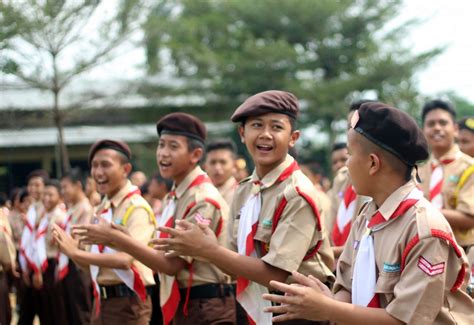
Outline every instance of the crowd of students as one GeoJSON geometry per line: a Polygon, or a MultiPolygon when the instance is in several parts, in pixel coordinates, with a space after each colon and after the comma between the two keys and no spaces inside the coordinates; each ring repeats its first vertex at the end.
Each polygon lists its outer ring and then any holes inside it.
{"type": "Polygon", "coordinates": [[[159,171],[149,179],[140,171],[132,172],[132,153],[126,142],[103,138],[91,146],[88,158],[89,172],[74,167],[59,180],[51,179],[44,170],[35,170],[28,175],[26,187],[14,189],[0,211],[0,324],[9,324],[12,318],[9,293],[15,292],[19,324],[32,324],[35,317],[43,324],[270,324],[275,321],[290,324],[402,324],[473,324],[474,200],[474,117],[464,117],[456,124],[456,112],[450,103],[439,100],[429,101],[422,109],[422,129],[409,114],[378,101],[362,101],[352,104],[348,112],[347,142],[334,145],[330,157],[333,179],[330,188],[322,181],[321,172],[315,163],[299,163],[294,147],[300,136],[296,123],[299,112],[298,100],[293,94],[283,91],[266,91],[247,98],[230,117],[256,168],[247,174],[244,160],[238,159],[235,144],[228,140],[208,141],[205,124],[198,117],[183,113],[171,113],[158,120],[156,158],[159,171]]]}

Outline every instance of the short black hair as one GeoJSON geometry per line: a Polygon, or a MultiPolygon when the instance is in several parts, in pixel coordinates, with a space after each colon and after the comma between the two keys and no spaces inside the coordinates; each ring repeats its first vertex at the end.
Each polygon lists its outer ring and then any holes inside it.
{"type": "Polygon", "coordinates": [[[45,187],[55,187],[60,195],[61,191],[60,181],[56,179],[50,179],[45,183],[45,187]]]}
{"type": "Polygon", "coordinates": [[[166,185],[167,191],[170,191],[172,187],[173,183],[173,181],[172,180],[163,178],[158,172],[152,176],[152,180],[154,180],[158,183],[160,184],[163,183],[166,185]]]}
{"type": "Polygon", "coordinates": [[[426,115],[433,110],[438,109],[439,109],[443,110],[447,112],[451,115],[453,122],[455,122],[456,116],[456,112],[455,108],[453,104],[447,101],[439,99],[435,99],[425,103],[422,109],[422,122],[424,123],[426,115]]]}
{"type": "Polygon", "coordinates": [[[24,202],[27,197],[28,197],[28,193],[25,187],[16,187],[11,190],[9,197],[10,202],[13,204],[17,198],[21,201],[19,202],[24,202]]]}
{"type": "Polygon", "coordinates": [[[145,195],[147,195],[149,193],[148,188],[150,184],[150,181],[146,181],[141,187],[140,185],[140,191],[142,196],[145,195]]]}
{"type": "Polygon", "coordinates": [[[230,151],[234,156],[237,152],[236,144],[231,140],[225,139],[219,139],[217,140],[211,141],[206,147],[206,153],[208,153],[217,150],[226,150],[230,151]]]}
{"type": "Polygon", "coordinates": [[[351,112],[355,111],[359,109],[361,105],[365,103],[376,102],[375,100],[364,99],[360,99],[360,100],[355,101],[350,104],[349,108],[349,112],[351,112]]]}
{"type": "Polygon", "coordinates": [[[305,167],[306,165],[314,175],[324,175],[324,172],[321,166],[318,162],[312,161],[308,161],[310,162],[304,163],[305,167]]]}
{"type": "Polygon", "coordinates": [[[26,179],[27,183],[33,178],[38,177],[42,179],[44,184],[45,183],[50,179],[48,172],[46,170],[42,169],[37,169],[35,170],[34,170],[28,174],[26,179]]]}
{"type": "Polygon", "coordinates": [[[82,187],[83,191],[84,189],[85,191],[86,179],[83,174],[81,169],[78,167],[77,167],[70,169],[68,172],[61,177],[61,180],[68,179],[73,183],[75,184],[80,183],[82,187]]]}
{"type": "Polygon", "coordinates": [[[338,142],[340,143],[335,143],[332,148],[331,151],[331,153],[338,150],[342,149],[346,149],[347,148],[347,144],[344,142],[338,142]]]}
{"type": "Polygon", "coordinates": [[[0,207],[2,207],[6,205],[8,201],[7,195],[5,193],[1,192],[0,193],[0,207]]]}

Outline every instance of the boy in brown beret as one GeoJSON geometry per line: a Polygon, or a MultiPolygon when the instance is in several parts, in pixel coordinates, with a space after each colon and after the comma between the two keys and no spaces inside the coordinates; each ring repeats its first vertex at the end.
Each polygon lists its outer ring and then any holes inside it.
{"type": "Polygon", "coordinates": [[[237,277],[237,300],[247,313],[250,323],[271,324],[271,315],[265,314],[262,309],[270,304],[261,299],[261,294],[268,291],[269,281],[274,280],[294,282],[289,276],[293,270],[312,275],[330,285],[334,279],[331,269],[333,261],[332,252],[321,222],[323,218],[314,199],[316,196],[313,184],[300,170],[295,160],[288,154],[288,150],[294,146],[300,134],[295,128],[298,106],[297,98],[293,94],[282,91],[266,91],[248,98],[233,114],[232,121],[240,124],[239,131],[242,142],[246,145],[255,165],[255,170],[251,176],[241,181],[236,191],[231,208],[231,221],[229,225],[230,249],[219,245],[211,231],[203,225],[199,227],[185,222],[179,222],[181,229],[159,228],[162,232],[170,233],[174,238],[156,240],[161,249],[172,250],[179,254],[198,256],[207,260],[237,277]]]}
{"type": "MultiPolygon", "coordinates": [[[[77,227],[76,232],[91,242],[112,246],[128,253],[158,272],[160,279],[160,302],[162,309],[164,323],[184,324],[223,323],[230,324],[235,323],[235,300],[229,277],[213,264],[183,255],[178,257],[165,257],[164,253],[151,248],[118,229],[99,225],[87,225],[77,227]]],[[[226,222],[228,215],[228,206],[208,176],[198,165],[204,153],[204,144],[206,137],[206,126],[196,117],[183,113],[170,113],[158,121],[157,128],[159,139],[156,156],[161,176],[174,181],[173,187],[164,200],[164,207],[158,222],[163,226],[174,227],[176,220],[187,220],[193,223],[200,223],[208,225],[218,239],[220,244],[226,244],[226,222]]],[[[157,233],[160,238],[166,237],[167,233],[157,233]]]]}
{"type": "Polygon", "coordinates": [[[439,211],[425,199],[411,176],[417,162],[428,158],[428,149],[426,140],[415,121],[405,113],[382,103],[364,103],[354,115],[348,135],[348,146],[350,157],[347,163],[354,188],[358,194],[374,198],[363,207],[353,225],[337,267],[337,278],[333,296],[320,281],[294,272],[294,276],[302,286],[290,286],[274,280],[271,284],[275,289],[285,292],[286,296],[264,295],[264,299],[283,304],[268,308],[267,312],[276,312],[284,314],[274,318],[274,322],[300,318],[319,320],[324,319],[346,324],[470,324],[474,323],[473,301],[465,292],[469,276],[465,254],[455,241],[451,228],[439,211]]]}
{"type": "MultiPolygon", "coordinates": [[[[150,287],[154,284],[152,270],[140,263],[131,256],[117,248],[113,248],[96,245],[92,245],[89,251],[80,250],[76,241],[60,227],[55,227],[55,238],[62,252],[79,265],[89,268],[93,282],[93,290],[95,301],[93,309],[92,324],[148,324],[151,316],[151,300],[149,296],[150,287]]],[[[130,148],[124,142],[112,140],[100,140],[91,147],[89,153],[89,164],[91,168],[91,174],[97,183],[98,191],[106,196],[97,209],[93,222],[106,225],[115,224],[121,225],[136,241],[146,245],[152,237],[154,232],[154,214],[146,201],[140,194],[139,189],[131,184],[127,177],[132,169],[130,148]]]]}

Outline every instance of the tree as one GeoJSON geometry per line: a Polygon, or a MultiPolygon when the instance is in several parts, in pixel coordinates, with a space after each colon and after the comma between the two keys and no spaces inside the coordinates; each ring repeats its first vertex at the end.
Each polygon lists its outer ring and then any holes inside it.
{"type": "Polygon", "coordinates": [[[141,18],[145,13],[145,4],[139,0],[118,0],[114,2],[95,0],[4,0],[0,6],[0,21],[3,26],[0,30],[0,43],[3,50],[0,56],[0,70],[13,78],[10,82],[17,86],[26,86],[50,92],[53,98],[54,123],[58,130],[58,144],[60,152],[61,162],[58,166],[64,173],[70,166],[68,151],[64,140],[63,121],[63,111],[60,104],[60,93],[78,76],[116,57],[121,47],[141,25],[141,18]]]}
{"type": "Polygon", "coordinates": [[[221,106],[227,116],[246,97],[257,92],[270,89],[283,89],[295,92],[302,101],[302,126],[317,123],[322,130],[328,132],[331,145],[337,133],[336,122],[345,118],[349,101],[363,97],[369,91],[379,98],[409,111],[417,107],[413,104],[418,93],[412,78],[415,72],[426,64],[442,50],[437,48],[414,56],[407,48],[402,46],[402,40],[415,21],[404,22],[399,26],[387,27],[399,13],[402,0],[324,0],[207,0],[197,1],[191,0],[171,1],[161,0],[151,12],[145,27],[149,71],[152,75],[171,64],[175,67],[174,77],[182,81],[176,85],[154,84],[152,90],[173,91],[206,99],[204,106],[221,106]],[[169,59],[162,54],[169,53],[169,59]]]}

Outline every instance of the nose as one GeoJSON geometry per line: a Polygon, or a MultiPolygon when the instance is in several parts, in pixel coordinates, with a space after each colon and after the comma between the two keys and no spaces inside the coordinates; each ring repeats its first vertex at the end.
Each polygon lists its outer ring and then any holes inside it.
{"type": "Polygon", "coordinates": [[[265,126],[264,128],[263,126],[261,133],[259,134],[259,138],[264,139],[270,139],[271,137],[271,126],[265,126]]]}

